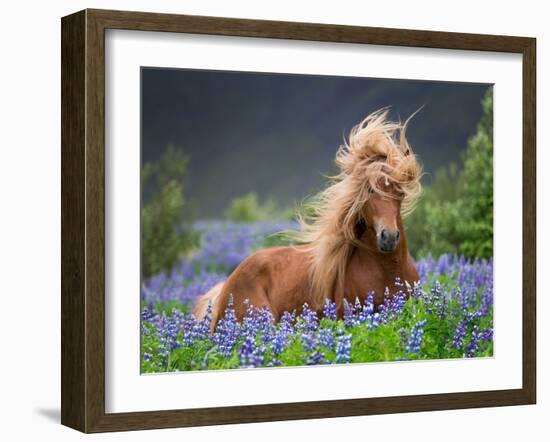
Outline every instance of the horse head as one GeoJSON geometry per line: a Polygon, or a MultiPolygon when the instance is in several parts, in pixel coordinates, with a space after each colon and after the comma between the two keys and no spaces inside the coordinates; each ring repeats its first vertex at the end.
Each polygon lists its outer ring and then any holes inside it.
{"type": "Polygon", "coordinates": [[[385,253],[395,251],[398,247],[401,236],[401,227],[402,229],[401,217],[402,193],[389,183],[385,183],[380,186],[382,192],[377,192],[371,189],[369,193],[369,198],[364,207],[361,220],[364,220],[364,230],[370,230],[370,232],[362,232],[370,235],[379,252],[385,253]]]}

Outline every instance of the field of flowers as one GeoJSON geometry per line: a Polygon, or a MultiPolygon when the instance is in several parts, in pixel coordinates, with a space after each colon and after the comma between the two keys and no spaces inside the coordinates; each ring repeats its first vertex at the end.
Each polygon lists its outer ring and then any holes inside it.
{"type": "Polygon", "coordinates": [[[412,288],[396,280],[397,296],[386,296],[385,304],[375,309],[370,295],[362,304],[347,305],[343,320],[337,320],[333,303],[327,301],[321,316],[304,305],[301,315],[289,311],[274,325],[269,311],[248,306],[248,313],[241,323],[236,321],[233,306],[229,306],[213,334],[209,334],[209,318],[199,321],[192,316],[190,308],[195,299],[227,276],[251,251],[281,243],[281,238],[273,234],[296,226],[288,222],[260,222],[247,224],[224,222],[197,222],[192,227],[201,233],[201,247],[190,257],[184,260],[170,273],[162,273],[143,282],[142,289],[142,341],[141,367],[143,373],[177,371],[308,365],[493,356],[493,260],[468,261],[462,257],[443,255],[437,259],[427,258],[416,262],[421,282],[412,288]]]}

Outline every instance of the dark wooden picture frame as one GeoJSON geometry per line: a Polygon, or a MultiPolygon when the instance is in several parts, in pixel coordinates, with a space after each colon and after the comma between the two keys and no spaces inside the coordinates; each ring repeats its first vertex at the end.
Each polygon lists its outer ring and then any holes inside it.
{"type": "Polygon", "coordinates": [[[98,432],[331,417],[529,404],[536,401],[536,148],[536,42],[534,38],[316,24],[100,10],[84,10],[62,19],[62,302],[62,394],[61,423],[84,432],[98,432]],[[106,29],[153,31],[399,46],[517,53],[522,55],[523,73],[523,335],[523,385],[518,389],[276,404],[124,413],[105,413],[105,33],[106,29]]]}

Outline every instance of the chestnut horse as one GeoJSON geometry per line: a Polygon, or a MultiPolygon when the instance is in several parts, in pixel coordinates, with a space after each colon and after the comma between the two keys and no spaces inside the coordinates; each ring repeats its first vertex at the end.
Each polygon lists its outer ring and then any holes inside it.
{"type": "Polygon", "coordinates": [[[412,210],[415,201],[420,192],[421,168],[405,137],[406,123],[388,122],[386,109],[370,115],[352,129],[347,141],[337,150],[336,161],[340,173],[332,179],[331,185],[313,199],[313,214],[307,219],[301,218],[302,229],[292,237],[302,245],[267,248],[250,255],[235,269],[227,279],[199,298],[193,314],[199,318],[204,317],[208,304],[212,305],[212,328],[222,317],[232,295],[236,314],[240,321],[248,308],[244,301],[255,307],[263,306],[269,309],[277,321],[284,311],[300,311],[306,301],[313,310],[320,311],[328,298],[336,303],[338,315],[342,317],[345,300],[352,303],[358,298],[362,302],[372,290],[376,307],[383,302],[386,287],[393,291],[396,277],[411,285],[419,279],[413,260],[409,254],[402,215],[412,210]]]}

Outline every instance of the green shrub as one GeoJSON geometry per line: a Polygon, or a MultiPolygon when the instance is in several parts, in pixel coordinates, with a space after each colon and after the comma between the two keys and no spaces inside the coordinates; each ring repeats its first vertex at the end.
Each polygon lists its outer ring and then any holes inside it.
{"type": "Polygon", "coordinates": [[[250,222],[272,220],[290,219],[292,215],[291,211],[279,209],[276,202],[272,199],[268,199],[264,202],[260,203],[257,195],[254,191],[232,200],[225,212],[225,218],[231,221],[238,222],[250,222]]]}
{"type": "Polygon", "coordinates": [[[493,104],[492,94],[488,93],[482,102],[484,113],[477,132],[469,141],[464,164],[463,182],[464,190],[461,206],[462,211],[458,229],[459,233],[463,240],[459,247],[459,251],[469,257],[491,257],[493,252],[493,120],[492,116],[493,104]]]}
{"type": "Polygon", "coordinates": [[[410,252],[417,257],[429,255],[438,256],[445,253],[454,253],[458,251],[457,245],[460,241],[456,229],[456,220],[459,216],[456,202],[458,198],[461,177],[456,165],[452,164],[447,168],[438,170],[434,175],[431,185],[425,186],[420,200],[415,210],[406,220],[407,236],[410,252]]]}
{"type": "Polygon", "coordinates": [[[492,89],[489,89],[482,101],[483,115],[475,135],[469,139],[462,166],[460,170],[453,164],[436,172],[430,185],[425,186],[424,192],[415,211],[411,214],[406,223],[410,250],[414,256],[419,257],[429,254],[437,256],[443,253],[459,253],[471,258],[486,258],[492,256],[493,248],[493,144],[492,116],[493,108],[492,89]]]}
{"type": "Polygon", "coordinates": [[[184,254],[198,243],[198,239],[195,233],[182,228],[184,217],[184,198],[183,179],[185,175],[188,161],[181,151],[173,146],[169,146],[157,162],[145,163],[142,168],[142,188],[149,198],[142,203],[141,216],[141,238],[142,272],[143,277],[147,277],[172,267],[184,254]]]}

